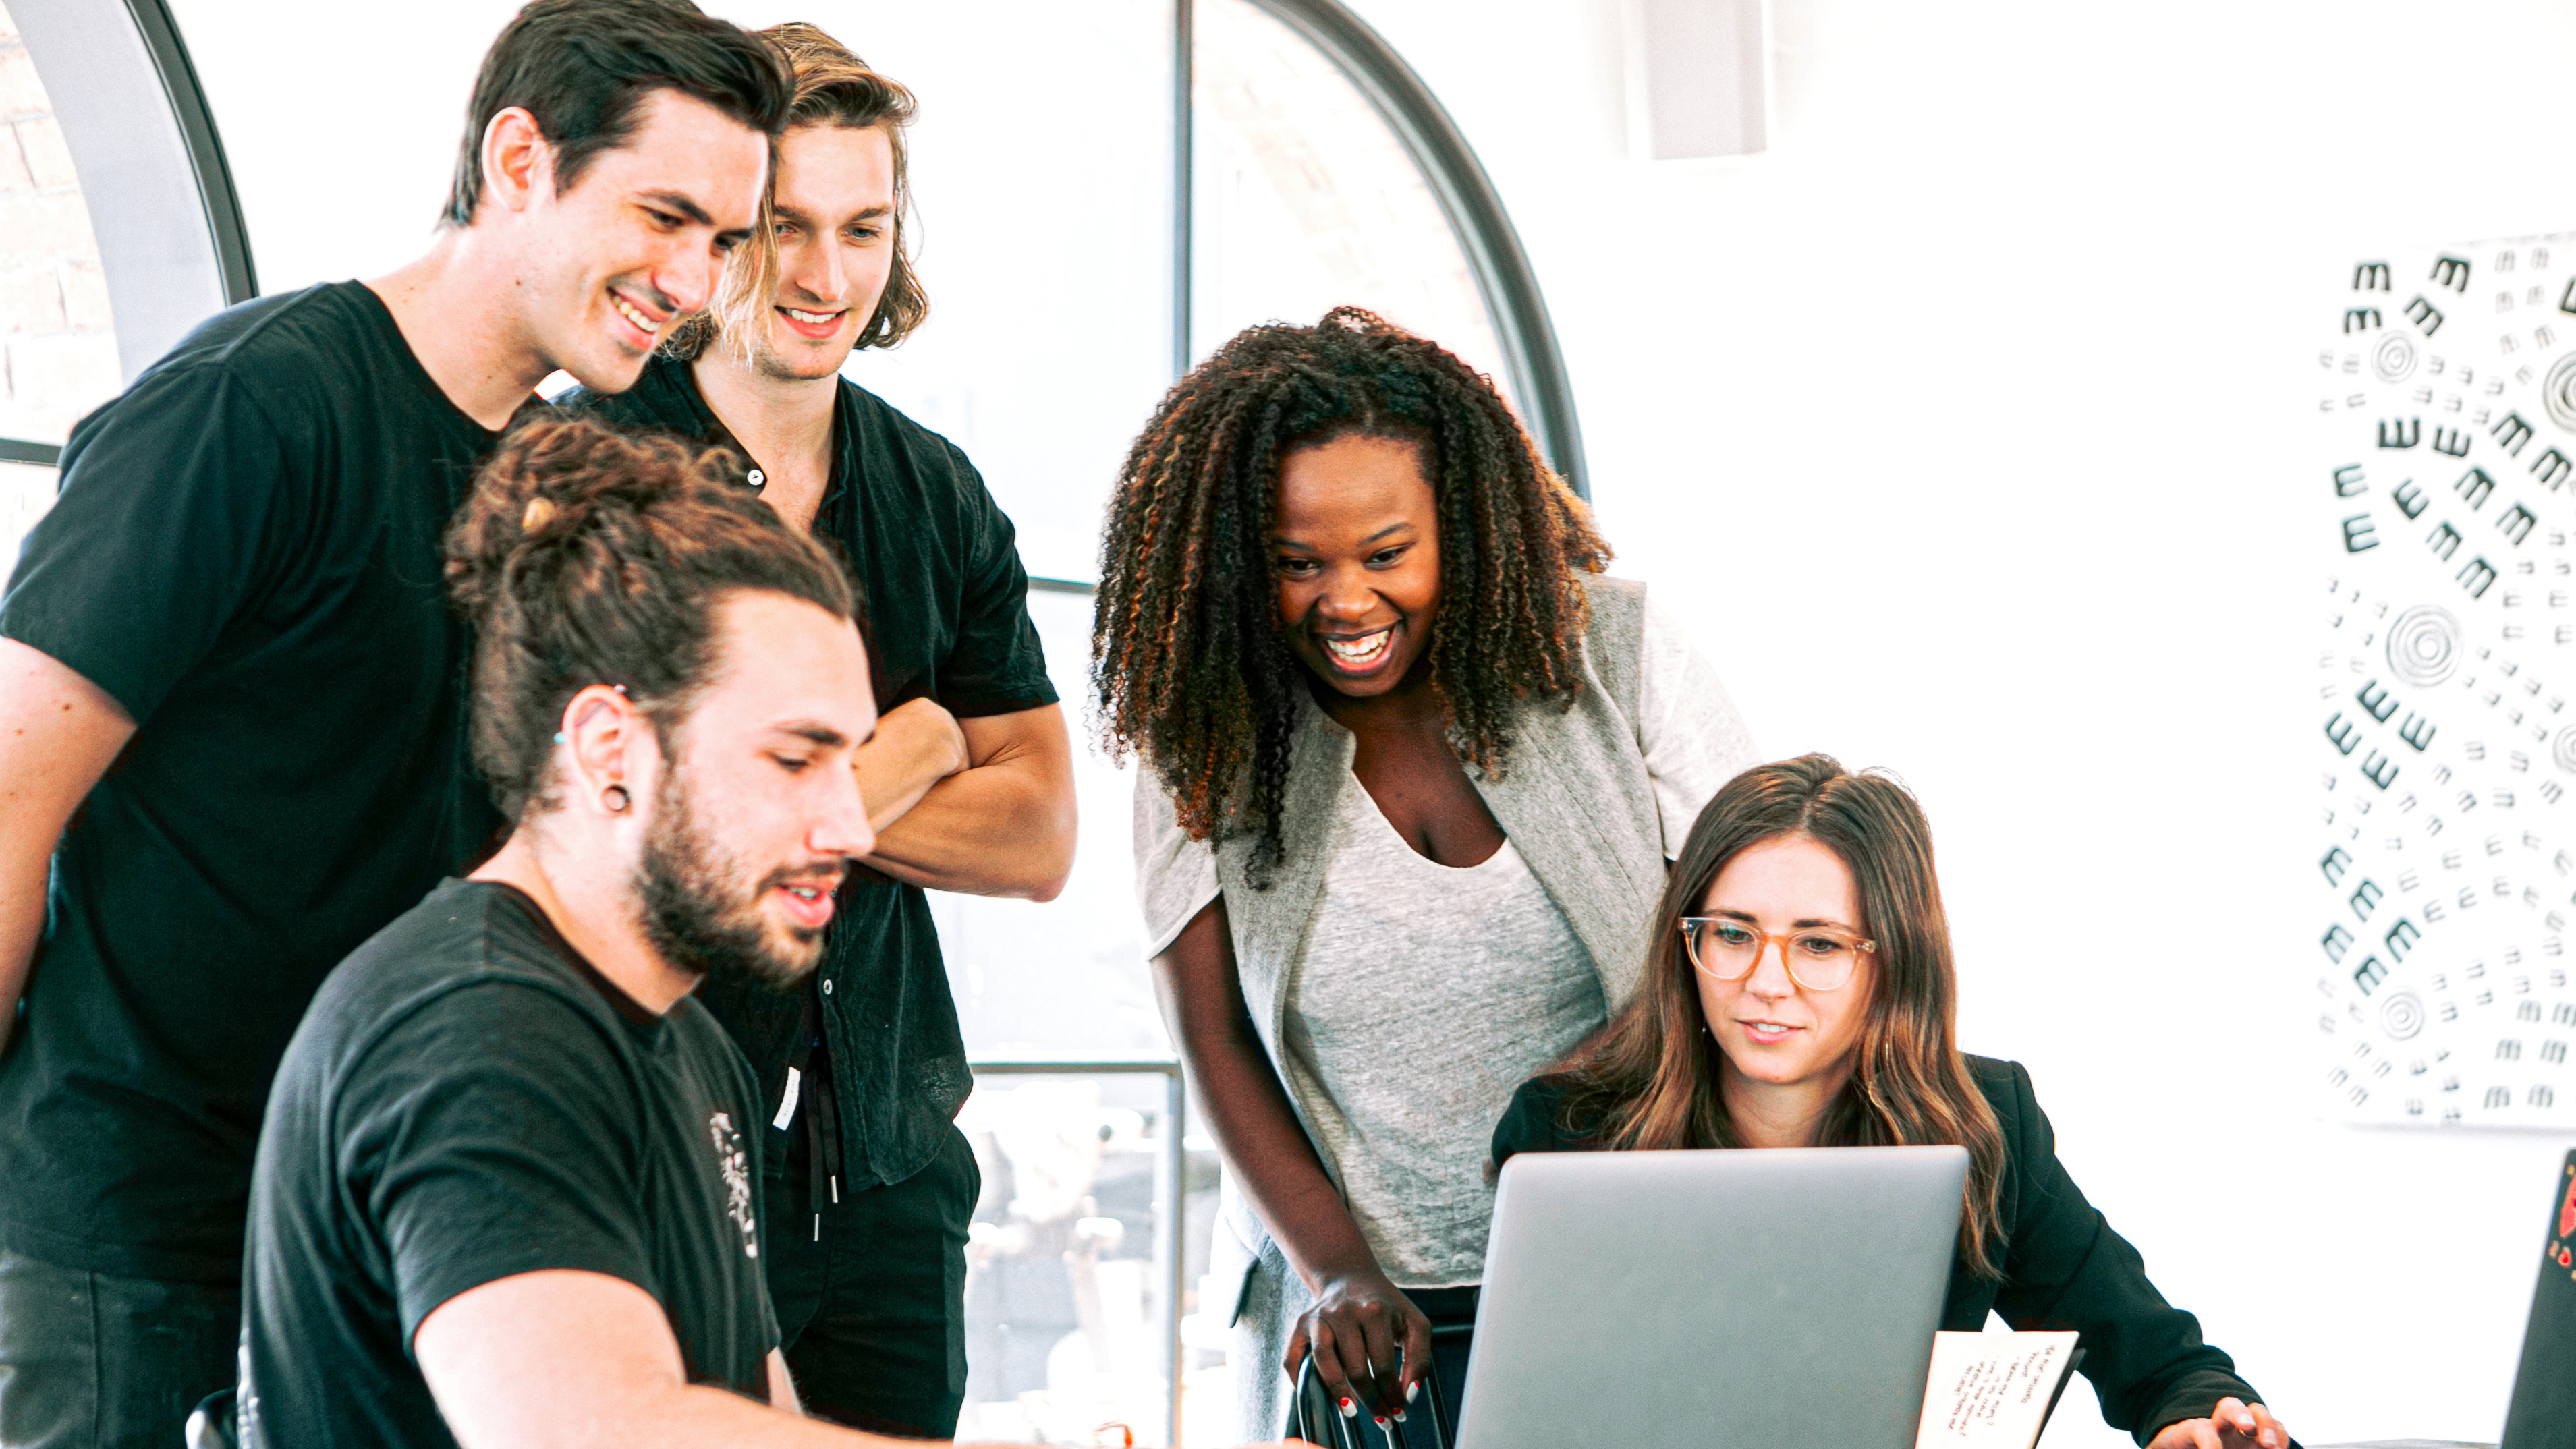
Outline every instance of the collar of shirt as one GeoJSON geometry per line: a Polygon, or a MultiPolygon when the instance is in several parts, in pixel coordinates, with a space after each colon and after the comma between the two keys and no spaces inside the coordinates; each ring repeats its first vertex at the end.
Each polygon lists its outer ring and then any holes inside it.
{"type": "MultiPolygon", "coordinates": [[[[703,441],[727,447],[746,461],[749,471],[744,484],[757,489],[765,483],[767,468],[716,414],[696,380],[693,362],[657,356],[640,385],[655,385],[668,390],[673,401],[695,421],[697,434],[703,441]]],[[[831,474],[815,515],[819,521],[836,507],[849,487],[853,441],[850,435],[852,410],[844,393],[849,384],[843,379],[836,379],[831,474]]]]}

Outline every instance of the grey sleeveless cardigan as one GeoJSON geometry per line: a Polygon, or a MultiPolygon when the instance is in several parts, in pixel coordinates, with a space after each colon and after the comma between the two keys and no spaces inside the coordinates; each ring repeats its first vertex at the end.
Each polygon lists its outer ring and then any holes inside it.
{"type": "MultiPolygon", "coordinates": [[[[1665,883],[1666,845],[1637,725],[1644,605],[1642,584],[1586,575],[1591,618],[1583,653],[1582,687],[1570,703],[1532,704],[1516,721],[1516,742],[1499,780],[1469,769],[1471,782],[1591,956],[1605,1002],[1614,1013],[1632,991],[1643,962],[1643,930],[1665,883]]],[[[1253,1022],[1275,1066],[1283,1057],[1286,976],[1302,945],[1322,887],[1335,795],[1355,756],[1355,737],[1301,698],[1282,810],[1283,856],[1267,889],[1252,889],[1247,873],[1254,842],[1245,837],[1223,841],[1214,852],[1239,978],[1253,1022]]],[[[1286,1383],[1278,1368],[1289,1329],[1312,1300],[1230,1178],[1224,1184],[1201,1311],[1232,1319],[1241,1442],[1275,1438],[1283,1419],[1286,1383]]],[[[1140,789],[1140,810],[1172,808],[1164,791],[1140,789]]],[[[1311,1142],[1317,1138],[1292,1086],[1288,1091],[1311,1142]]],[[[1341,1179],[1332,1154],[1317,1141],[1327,1173],[1341,1179]]]]}

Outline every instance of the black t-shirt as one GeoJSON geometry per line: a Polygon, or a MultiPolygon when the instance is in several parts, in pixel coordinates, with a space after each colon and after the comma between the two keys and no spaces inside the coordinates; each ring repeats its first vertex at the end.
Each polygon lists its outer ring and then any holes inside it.
{"type": "MultiPolygon", "coordinates": [[[[2131,1432],[2141,1445],[2173,1421],[2209,1415],[2223,1396],[2261,1403],[2258,1393],[2236,1373],[2230,1356],[2203,1341],[2197,1318],[2167,1302],[2145,1275],[2142,1257],[2085,1198],[2055,1154],[2053,1130],[2020,1063],[1966,1056],[1971,1076],[1997,1117],[2006,1156],[1997,1207],[2004,1244],[2001,1281],[1976,1275],[1954,1255],[1940,1328],[1953,1331],[1978,1331],[1993,1312],[2017,1330],[2076,1330],[2087,1355],[2080,1369],[2094,1386],[2106,1423],[2131,1432]]],[[[1493,1134],[1492,1159],[1499,1165],[1518,1152],[1598,1151],[1600,1122],[1573,1119],[1566,1078],[1542,1076],[1520,1086],[1493,1134]]]]}
{"type": "MultiPolygon", "coordinates": [[[[961,719],[1016,712],[1057,702],[1026,602],[1027,582],[1012,527],[961,450],[845,378],[839,382],[832,479],[814,520],[814,533],[843,552],[865,597],[871,662],[880,710],[926,695],[961,719]]],[[[841,889],[818,985],[822,1031],[831,1059],[845,1183],[902,1182],[932,1161],[972,1084],[937,936],[922,889],[855,870],[841,889]]],[[[609,397],[576,391],[558,400],[625,426],[661,430],[746,451],[706,406],[687,363],[657,356],[631,391],[609,397]]],[[[788,1067],[804,1046],[795,999],[748,986],[705,992],[706,1001],[747,1051],[770,1103],[782,1102],[788,1067]]]]}
{"type": "Polygon", "coordinates": [[[47,918],[13,1044],[0,1060],[0,1246],[49,1261],[122,1275],[227,1283],[237,1278],[253,1144],[271,1072],[309,998],[330,968],[489,841],[501,822],[469,766],[463,702],[468,633],[446,603],[439,540],[495,437],[453,406],[420,365],[375,294],[353,281],[244,304],[209,320],[70,435],[58,501],[27,538],[0,609],[0,631],[75,670],[118,700],[139,729],[75,816],[55,855],[47,918]]]}
{"type": "Polygon", "coordinates": [[[606,980],[563,940],[532,900],[506,884],[449,880],[351,956],[324,984],[283,1059],[260,1143],[244,1279],[244,1378],[238,1408],[246,1446],[454,1446],[411,1353],[419,1322],[452,1297],[503,1278],[546,1269],[596,1272],[637,1284],[662,1303],[689,1378],[767,1401],[766,1356],[779,1340],[759,1266],[759,1088],[722,1029],[689,997],[658,1018],[606,980]]]}

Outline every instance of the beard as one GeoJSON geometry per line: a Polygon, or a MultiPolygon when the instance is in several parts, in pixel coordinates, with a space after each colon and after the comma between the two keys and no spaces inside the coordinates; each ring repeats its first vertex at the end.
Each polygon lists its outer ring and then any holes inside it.
{"type": "Polygon", "coordinates": [[[759,911],[759,902],[775,887],[801,882],[824,885],[809,868],[779,867],[744,893],[732,884],[746,878],[741,863],[710,840],[695,818],[689,795],[675,771],[665,776],[634,881],[643,932],[650,946],[670,965],[724,983],[755,983],[779,991],[797,986],[817,967],[822,949],[824,930],[793,926],[774,928],[759,911]]]}
{"type": "Polygon", "coordinates": [[[754,373],[769,380],[782,382],[817,381],[835,376],[848,359],[853,349],[844,348],[839,357],[826,365],[807,354],[794,359],[774,346],[768,329],[775,322],[765,322],[751,349],[750,364],[754,373]]]}

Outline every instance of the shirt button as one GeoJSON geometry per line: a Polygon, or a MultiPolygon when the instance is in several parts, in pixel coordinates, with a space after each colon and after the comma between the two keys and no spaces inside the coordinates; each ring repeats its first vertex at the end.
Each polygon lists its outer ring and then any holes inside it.
{"type": "Polygon", "coordinates": [[[821,983],[821,992],[825,995],[831,995],[833,991],[833,982],[828,979],[821,983]]]}
{"type": "Polygon", "coordinates": [[[755,468],[749,471],[746,480],[749,486],[756,488],[762,487],[767,482],[763,470],[755,468]]]}

